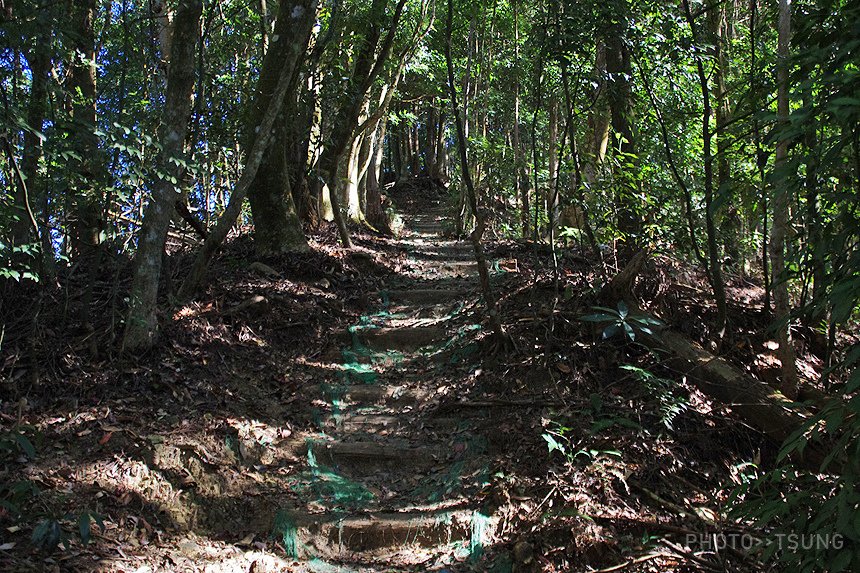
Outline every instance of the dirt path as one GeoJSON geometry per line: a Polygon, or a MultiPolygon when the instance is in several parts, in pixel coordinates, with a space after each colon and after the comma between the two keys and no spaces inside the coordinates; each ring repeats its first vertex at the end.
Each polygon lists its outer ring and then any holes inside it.
{"type": "Polygon", "coordinates": [[[379,292],[381,305],[350,328],[346,346],[326,356],[337,361],[333,369],[338,374],[308,392],[308,399],[315,405],[320,434],[307,440],[306,466],[294,486],[307,504],[279,511],[274,520],[289,553],[305,561],[306,570],[323,570],[337,563],[345,571],[443,568],[459,561],[477,558],[492,537],[497,524],[492,512],[481,504],[479,492],[488,482],[492,469],[485,438],[467,419],[434,416],[432,412],[440,388],[435,373],[458,359],[457,342],[469,329],[457,331],[455,318],[473,288],[477,275],[469,244],[441,239],[445,212],[437,205],[409,218],[401,242],[410,252],[407,278],[379,292]]]}
{"type": "Polygon", "coordinates": [[[491,485],[510,443],[494,408],[451,408],[452,404],[478,386],[478,340],[481,336],[476,264],[469,244],[442,238],[449,225],[442,201],[424,196],[414,203],[402,198],[406,230],[397,240],[364,239],[369,250],[355,253],[353,262],[392,254],[384,275],[367,273],[380,287],[371,293],[361,281],[346,312],[342,302],[350,296],[318,279],[296,283],[272,269],[263,277],[236,272],[244,284],[233,300],[268,301],[254,308],[232,301],[220,312],[209,302],[195,303],[179,311],[174,342],[159,355],[157,367],[119,364],[102,389],[89,385],[87,406],[68,410],[61,400],[34,425],[45,438],[34,461],[22,457],[18,466],[27,478],[71,493],[72,497],[46,492],[40,517],[70,531],[80,510],[103,516],[105,526],[93,527],[94,541],[86,547],[70,532],[71,545],[40,553],[23,537],[27,529],[15,528],[17,554],[0,554],[0,569],[119,572],[317,572],[464,571],[482,567],[481,555],[494,552],[505,509],[491,485]],[[313,339],[281,338],[283,313],[313,339]],[[358,317],[348,326],[332,332],[333,317],[358,317]],[[278,294],[286,284],[298,293],[295,297],[278,294]]]}

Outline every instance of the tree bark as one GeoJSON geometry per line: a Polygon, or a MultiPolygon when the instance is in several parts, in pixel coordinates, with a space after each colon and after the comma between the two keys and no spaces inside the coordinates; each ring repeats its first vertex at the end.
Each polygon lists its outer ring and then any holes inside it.
{"type": "MultiPolygon", "coordinates": [[[[785,244],[789,226],[789,212],[790,190],[786,165],[788,157],[788,138],[782,133],[777,144],[774,171],[774,177],[777,182],[773,199],[773,219],[771,229],[770,251],[774,312],[776,324],[776,336],[779,347],[777,354],[781,362],[782,376],[782,392],[791,399],[797,396],[798,379],[795,361],[795,353],[790,334],[790,305],[785,264],[785,244]]],[[[789,48],[791,28],[790,0],[779,0],[778,17],[777,82],[777,118],[780,128],[786,128],[789,118],[789,48]]]]}
{"type": "Polygon", "coordinates": [[[247,155],[245,167],[240,178],[232,192],[228,205],[214,229],[204,243],[194,262],[190,271],[178,293],[180,300],[190,299],[202,280],[209,262],[225,239],[240,213],[249,188],[256,176],[270,143],[275,122],[281,111],[286,94],[290,88],[295,86],[294,71],[304,54],[308,37],[315,18],[316,0],[295,0],[289,12],[292,23],[290,28],[294,33],[292,42],[295,48],[283,62],[276,86],[269,100],[267,109],[255,131],[257,136],[247,155]],[[300,38],[305,38],[305,44],[301,43],[300,38]]]}
{"type": "Polygon", "coordinates": [[[457,102],[457,93],[451,53],[451,37],[453,22],[453,0],[447,0],[447,21],[445,50],[448,78],[448,86],[458,139],[458,146],[462,175],[465,181],[465,194],[475,222],[475,227],[470,236],[478,268],[483,295],[487,309],[488,317],[491,329],[496,340],[502,347],[507,347],[510,341],[504,329],[498,314],[497,301],[490,282],[489,271],[481,240],[485,225],[485,219],[478,206],[477,198],[471,176],[467,153],[467,142],[462,117],[463,112],[457,102]]]}
{"type": "Polygon", "coordinates": [[[185,156],[185,144],[191,113],[193,92],[195,81],[195,56],[202,5],[202,0],[182,0],[177,9],[171,37],[171,60],[168,64],[168,82],[161,136],[162,147],[158,163],[161,169],[160,178],[156,183],[142,224],[135,261],[135,269],[130,296],[130,305],[122,346],[126,353],[144,351],[151,347],[157,335],[157,301],[164,247],[175,203],[181,196],[179,184],[184,170],[180,165],[185,156]]]}
{"type": "MultiPolygon", "coordinates": [[[[772,389],[766,384],[749,376],[723,359],[707,352],[698,345],[676,332],[665,331],[657,335],[642,334],[641,338],[646,345],[656,350],[666,350],[671,355],[666,365],[683,374],[705,394],[727,406],[745,421],[778,443],[782,443],[794,432],[808,422],[809,415],[783,394],[772,389]]],[[[817,471],[828,453],[823,446],[810,442],[798,461],[813,471],[817,471]]]]}
{"type": "Polygon", "coordinates": [[[104,180],[105,163],[96,133],[97,118],[96,111],[97,88],[96,83],[96,53],[94,23],[96,0],[71,0],[71,16],[75,31],[73,37],[73,62],[71,66],[70,82],[72,103],[72,146],[78,157],[72,162],[73,180],[73,190],[68,194],[75,203],[74,220],[70,226],[70,240],[73,251],[87,277],[87,284],[81,307],[81,323],[89,329],[90,319],[90,308],[93,286],[97,276],[98,258],[104,225],[102,187],[104,180]]]}
{"type": "MultiPolygon", "coordinates": [[[[30,128],[24,130],[21,170],[28,192],[29,206],[41,205],[41,183],[38,176],[38,165],[43,153],[42,142],[42,133],[46,109],[48,78],[51,62],[50,40],[53,23],[52,19],[43,28],[43,33],[37,35],[34,40],[29,63],[32,78],[27,113],[27,124],[30,128]]],[[[18,219],[12,226],[14,244],[21,245],[31,242],[34,238],[31,234],[33,228],[27,214],[28,205],[21,189],[16,197],[16,207],[18,219]]]]}
{"type": "Polygon", "coordinates": [[[698,36],[688,0],[682,0],[683,9],[692,34],[693,44],[693,52],[697,70],[702,98],[702,131],[704,162],[704,180],[706,237],[708,248],[708,272],[717,307],[717,315],[715,319],[715,329],[718,337],[721,341],[725,333],[727,317],[727,306],[725,286],[722,274],[722,268],[717,241],[715,221],[716,217],[714,205],[714,157],[712,151],[712,140],[713,132],[710,127],[712,108],[709,80],[704,68],[703,59],[698,46],[698,36]]]}
{"type": "Polygon", "coordinates": [[[606,51],[607,89],[607,99],[610,111],[612,129],[614,134],[613,147],[615,153],[620,153],[621,166],[617,172],[619,179],[617,184],[616,201],[619,207],[618,214],[618,228],[622,233],[636,236],[641,235],[643,223],[637,204],[639,191],[637,174],[630,172],[636,169],[636,145],[633,127],[633,105],[631,80],[632,70],[630,51],[627,41],[627,22],[629,9],[626,0],[618,4],[618,10],[608,28],[605,40],[606,51]],[[635,164],[632,168],[625,166],[635,164]]]}
{"type": "Polygon", "coordinates": [[[396,32],[407,0],[398,0],[389,28],[376,57],[374,57],[381,35],[381,27],[378,21],[383,17],[386,0],[374,0],[371,9],[371,21],[353,70],[352,76],[343,104],[339,107],[334,119],[332,132],[326,140],[325,148],[320,159],[320,175],[328,185],[334,218],[343,246],[352,249],[352,243],[338,196],[340,187],[337,175],[338,167],[347,148],[351,144],[355,131],[358,126],[357,122],[370,87],[380,73],[391,52],[396,32]]]}
{"type": "Polygon", "coordinates": [[[598,172],[605,159],[608,147],[611,117],[607,101],[606,62],[606,49],[604,41],[599,41],[596,50],[594,70],[594,75],[596,86],[593,96],[593,103],[588,120],[589,129],[586,147],[587,156],[583,170],[583,180],[590,191],[595,189],[598,181],[598,172]]]}
{"type": "Polygon", "coordinates": [[[548,218],[548,234],[551,240],[554,240],[555,232],[559,217],[558,169],[559,169],[558,152],[558,98],[554,96],[550,98],[549,107],[549,121],[548,164],[549,178],[547,190],[547,201],[546,210],[548,218]]]}
{"type": "Polygon", "coordinates": [[[381,119],[375,134],[374,148],[371,153],[367,171],[366,190],[366,214],[368,222],[375,227],[390,231],[382,206],[382,201],[379,178],[387,128],[387,116],[381,119]]]}
{"type": "Polygon", "coordinates": [[[518,0],[513,0],[514,18],[514,51],[515,55],[514,68],[514,116],[513,121],[512,144],[514,148],[515,163],[514,167],[515,193],[520,202],[522,239],[527,239],[530,234],[530,208],[529,199],[530,193],[527,175],[523,172],[524,160],[520,135],[520,86],[518,69],[519,63],[519,37],[518,14],[518,0]]]}
{"type": "MultiPolygon", "coordinates": [[[[291,173],[303,169],[303,165],[291,164],[288,160],[288,125],[295,114],[282,113],[275,127],[271,143],[266,152],[256,178],[247,192],[255,227],[255,247],[261,254],[269,255],[295,251],[305,251],[309,248],[295,207],[291,186],[291,173]]],[[[258,126],[272,99],[283,63],[293,58],[296,51],[303,52],[310,39],[311,29],[307,26],[297,30],[290,14],[296,4],[284,1],[280,7],[269,49],[264,57],[249,123],[252,130],[258,126]]],[[[287,93],[295,92],[298,82],[298,66],[294,66],[287,93]]],[[[250,149],[257,135],[251,131],[245,149],[250,149]]]]}

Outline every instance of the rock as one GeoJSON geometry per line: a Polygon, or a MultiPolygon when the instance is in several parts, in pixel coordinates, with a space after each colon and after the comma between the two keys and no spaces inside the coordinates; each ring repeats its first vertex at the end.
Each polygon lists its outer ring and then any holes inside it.
{"type": "Polygon", "coordinates": [[[250,311],[256,314],[266,314],[270,309],[270,303],[266,298],[260,295],[255,295],[250,298],[232,307],[224,312],[224,316],[229,316],[242,313],[246,311],[250,311]]]}
{"type": "Polygon", "coordinates": [[[248,269],[252,272],[259,275],[269,279],[275,279],[280,278],[280,273],[271,267],[263,263],[259,262],[254,262],[249,265],[248,269]]]}

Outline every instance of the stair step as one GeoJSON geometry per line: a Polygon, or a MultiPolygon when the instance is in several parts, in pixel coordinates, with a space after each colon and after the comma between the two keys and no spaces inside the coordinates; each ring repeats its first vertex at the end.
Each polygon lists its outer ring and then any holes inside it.
{"type": "Polygon", "coordinates": [[[421,305],[446,304],[454,304],[462,301],[466,293],[460,290],[438,289],[411,289],[409,290],[392,290],[387,293],[389,301],[393,304],[398,304],[402,305],[409,304],[421,305]]]}
{"type": "Polygon", "coordinates": [[[384,404],[389,405],[408,405],[431,397],[433,393],[425,389],[403,386],[380,384],[361,384],[363,385],[335,386],[324,388],[318,385],[308,387],[308,394],[319,396],[323,395],[328,401],[336,398],[342,401],[364,405],[384,404]]]}
{"type": "Polygon", "coordinates": [[[426,469],[443,464],[448,454],[448,450],[426,446],[418,447],[400,446],[385,442],[336,442],[311,441],[310,446],[317,461],[323,465],[337,467],[348,467],[351,474],[362,473],[362,470],[372,470],[381,466],[388,466],[395,465],[399,468],[410,468],[410,470],[426,469]]]}
{"type": "Polygon", "coordinates": [[[284,540],[289,549],[294,549],[297,557],[304,559],[321,558],[344,558],[361,551],[362,558],[379,557],[379,553],[402,550],[410,548],[442,546],[457,542],[470,541],[469,545],[484,545],[491,541],[498,526],[498,519],[484,517],[474,510],[436,510],[438,511],[382,512],[358,516],[309,515],[281,516],[281,520],[290,524],[282,529],[284,540]],[[472,539],[475,531],[482,539],[472,539]],[[480,521],[481,526],[475,527],[475,521],[480,521]]]}
{"type": "Polygon", "coordinates": [[[336,422],[332,420],[329,425],[336,427],[339,432],[366,432],[373,431],[377,433],[383,431],[392,432],[413,430],[418,431],[427,429],[434,430],[455,430],[463,421],[459,418],[421,418],[416,420],[407,418],[402,415],[374,414],[359,415],[355,414],[347,414],[339,418],[336,422]]]}
{"type": "Polygon", "coordinates": [[[412,352],[424,347],[443,342],[446,337],[445,329],[433,326],[407,326],[405,327],[387,327],[355,330],[359,341],[368,348],[375,351],[389,351],[412,352]]]}

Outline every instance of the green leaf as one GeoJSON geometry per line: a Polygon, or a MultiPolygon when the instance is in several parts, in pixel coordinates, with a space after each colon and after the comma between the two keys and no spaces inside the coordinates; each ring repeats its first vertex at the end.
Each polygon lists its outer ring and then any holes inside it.
{"type": "Polygon", "coordinates": [[[85,511],[80,514],[78,521],[78,524],[80,536],[82,542],[85,547],[89,544],[91,536],[91,518],[88,512],[85,511]]]}
{"type": "Polygon", "coordinates": [[[643,324],[655,326],[664,326],[664,323],[660,320],[650,316],[646,315],[637,315],[631,318],[632,321],[643,324]]]}
{"type": "Polygon", "coordinates": [[[832,434],[836,432],[842,423],[845,413],[844,409],[840,407],[837,407],[825,417],[825,421],[826,429],[829,434],[832,434]]]}
{"type": "Polygon", "coordinates": [[[853,559],[853,552],[849,549],[843,549],[833,560],[829,569],[832,573],[836,573],[847,570],[853,559]]]}
{"type": "Polygon", "coordinates": [[[855,369],[850,376],[845,388],[845,392],[850,393],[856,391],[860,386],[860,368],[855,368],[855,369]]]}
{"type": "Polygon", "coordinates": [[[625,319],[629,313],[629,309],[625,301],[621,300],[618,303],[618,312],[621,319],[625,319]]]}
{"type": "Polygon", "coordinates": [[[625,332],[631,341],[635,341],[635,333],[631,325],[624,321],[623,325],[625,332]]]}
{"type": "Polygon", "coordinates": [[[21,434],[16,434],[15,437],[16,442],[20,448],[28,458],[32,459],[36,459],[36,451],[34,447],[27,437],[21,434]]]}
{"type": "Polygon", "coordinates": [[[603,331],[602,336],[603,339],[608,339],[613,337],[617,335],[621,330],[619,324],[611,324],[603,331]]]}
{"type": "Polygon", "coordinates": [[[31,541],[37,548],[46,552],[51,552],[59,545],[62,535],[62,530],[60,524],[54,519],[44,520],[35,528],[31,537],[31,541]]]}
{"type": "Polygon", "coordinates": [[[555,437],[548,433],[544,433],[542,436],[548,445],[548,452],[551,453],[556,450],[560,451],[563,455],[566,451],[564,445],[559,443],[555,438],[555,437]]]}

